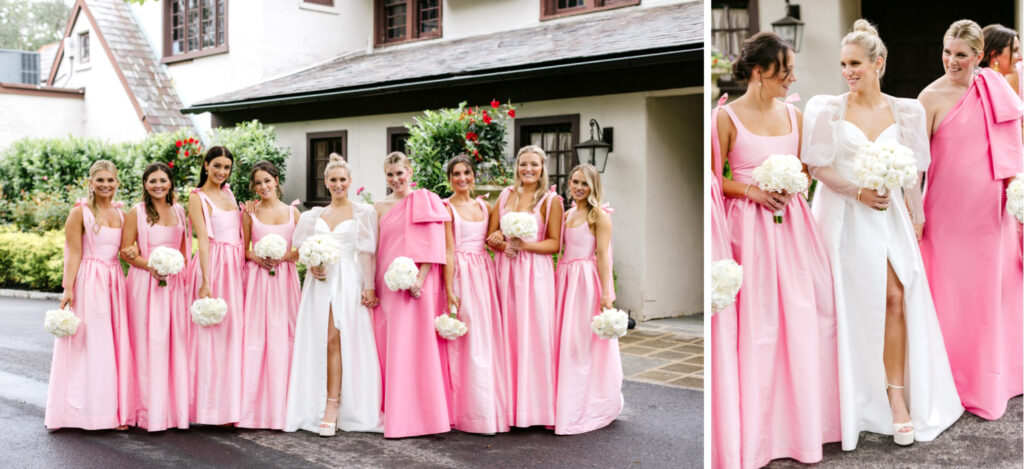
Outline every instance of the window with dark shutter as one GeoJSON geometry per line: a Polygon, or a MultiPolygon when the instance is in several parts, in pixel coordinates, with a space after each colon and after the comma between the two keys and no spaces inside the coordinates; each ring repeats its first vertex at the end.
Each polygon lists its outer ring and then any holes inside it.
{"type": "Polygon", "coordinates": [[[227,0],[164,0],[164,63],[190,59],[227,51],[227,0]]]}
{"type": "Polygon", "coordinates": [[[310,133],[306,133],[307,147],[307,168],[306,181],[307,195],[305,204],[309,206],[318,205],[326,205],[330,203],[331,197],[325,186],[324,172],[329,161],[330,153],[337,153],[348,160],[347,145],[347,130],[310,133]]]}
{"type": "Polygon", "coordinates": [[[541,0],[541,20],[594,11],[597,11],[640,4],[641,0],[541,0]]]}
{"type": "Polygon", "coordinates": [[[441,37],[442,22],[442,0],[375,0],[375,42],[378,46],[415,40],[441,37]]]}

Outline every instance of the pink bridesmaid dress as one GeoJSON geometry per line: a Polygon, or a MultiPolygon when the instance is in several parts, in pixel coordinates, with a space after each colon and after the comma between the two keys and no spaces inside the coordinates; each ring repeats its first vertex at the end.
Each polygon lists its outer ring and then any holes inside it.
{"type": "MultiPolygon", "coordinates": [[[[504,326],[509,354],[511,394],[509,414],[515,427],[527,427],[536,425],[553,426],[555,422],[555,395],[557,347],[557,325],[555,311],[554,267],[551,255],[521,251],[512,260],[502,253],[495,254],[499,299],[505,322],[504,326]]],[[[537,221],[538,235],[533,239],[523,239],[528,242],[541,241],[547,237],[547,227],[543,220],[549,218],[552,203],[561,203],[561,198],[550,191],[537,203],[532,212],[537,221]]],[[[508,186],[501,194],[498,201],[500,216],[508,213],[505,206],[513,188],[508,186]]]]}
{"type": "MultiPolygon", "coordinates": [[[[161,431],[170,428],[189,428],[190,381],[188,345],[191,322],[188,310],[188,298],[191,294],[191,278],[185,271],[169,276],[164,287],[146,270],[131,266],[127,279],[127,300],[131,329],[131,340],[135,358],[138,389],[138,426],[151,431],[161,431]]],[[[146,259],[157,246],[180,250],[184,238],[187,253],[191,251],[191,238],[186,229],[187,218],[181,206],[175,204],[173,208],[178,221],[173,226],[151,225],[146,219],[145,205],[141,203],[135,206],[138,229],[137,243],[141,258],[146,259]]]]}
{"type": "Polygon", "coordinates": [[[947,115],[931,138],[931,164],[928,169],[924,199],[925,223],[921,251],[957,390],[965,409],[985,419],[998,419],[1005,413],[1008,399],[1024,392],[1024,305],[1022,299],[1024,280],[1018,222],[1007,212],[1004,180],[1022,171],[1022,149],[1020,101],[1001,75],[984,67],[964,96],[947,115]]]}
{"type": "MultiPolygon", "coordinates": [[[[98,225],[93,214],[83,198],[76,205],[83,213],[82,257],[74,284],[72,310],[81,321],[74,335],[54,341],[45,415],[45,424],[48,429],[71,427],[91,430],[106,429],[135,424],[134,366],[129,336],[128,311],[125,299],[125,280],[118,259],[122,229],[98,225]]],[[[67,249],[65,245],[65,272],[67,272],[67,249]]],[[[68,285],[70,279],[65,278],[64,285],[68,285]]]]}
{"type": "MultiPolygon", "coordinates": [[[[556,312],[560,326],[559,331],[558,359],[555,400],[555,434],[567,435],[583,433],[605,427],[618,417],[623,407],[622,385],[623,375],[617,339],[602,339],[592,332],[591,323],[594,316],[602,313],[601,300],[603,292],[609,290],[614,301],[613,285],[601,285],[596,262],[596,239],[585,222],[575,227],[562,227],[562,252],[555,275],[556,312]]],[[[563,219],[567,221],[576,209],[570,209],[563,219]]]]}
{"type": "MultiPolygon", "coordinates": [[[[244,256],[242,243],[241,210],[221,210],[200,189],[194,189],[192,195],[200,197],[209,239],[209,282],[212,298],[223,298],[227,304],[227,313],[221,323],[204,327],[193,324],[191,338],[193,375],[193,422],[201,424],[218,425],[238,423],[241,413],[242,361],[244,316],[243,277],[244,256]]],[[[202,273],[198,252],[192,260],[195,280],[192,300],[198,299],[198,291],[202,284],[202,273]]],[[[230,194],[230,190],[225,186],[224,190],[230,194]]]]}
{"type": "Polygon", "coordinates": [[[510,431],[508,411],[509,391],[507,353],[498,298],[494,264],[485,246],[488,224],[488,206],[477,199],[485,219],[476,222],[466,221],[452,206],[455,256],[454,290],[460,301],[459,319],[467,325],[469,332],[461,338],[446,342],[451,386],[452,427],[463,432],[490,434],[510,431]]]}
{"type": "MultiPolygon", "coordinates": [[[[739,432],[741,467],[761,467],[773,459],[789,457],[805,463],[821,461],[823,443],[840,441],[840,431],[836,319],[829,259],[817,226],[803,197],[796,194],[785,208],[783,224],[774,224],[772,211],[746,198],[726,198],[725,206],[734,258],[744,269],[743,281],[736,305],[738,330],[735,353],[738,367],[740,427],[722,427],[721,432],[739,432]]],[[[750,132],[727,105],[720,108],[729,114],[738,135],[728,156],[734,181],[753,184],[751,173],[771,154],[799,154],[800,140],[795,107],[788,105],[792,132],[781,136],[762,136],[750,132]]]]}
{"type": "Polygon", "coordinates": [[[376,276],[377,294],[380,302],[374,313],[374,328],[379,359],[382,371],[384,434],[385,438],[398,438],[447,432],[451,430],[448,390],[450,386],[446,341],[435,333],[434,318],[447,312],[441,268],[446,263],[444,222],[451,219],[439,197],[428,190],[416,190],[393,206],[380,220],[376,276]],[[421,296],[415,299],[406,291],[393,292],[385,286],[384,275],[393,260],[401,256],[409,257],[419,265],[425,263],[433,264],[421,290],[421,296]]]}
{"type": "MultiPolygon", "coordinates": [[[[291,359],[300,294],[299,278],[294,262],[281,262],[275,268],[275,275],[253,262],[245,262],[245,290],[243,335],[241,416],[237,426],[247,428],[283,429],[285,425],[287,396],[291,359]]],[[[252,215],[251,241],[254,245],[266,235],[275,234],[286,240],[290,253],[292,236],[297,221],[290,217],[288,222],[281,224],[265,224],[252,215]]]]}

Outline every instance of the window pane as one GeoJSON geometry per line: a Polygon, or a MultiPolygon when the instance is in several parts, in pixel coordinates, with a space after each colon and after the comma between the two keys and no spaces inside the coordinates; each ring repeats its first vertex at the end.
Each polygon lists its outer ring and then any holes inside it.
{"type": "Polygon", "coordinates": [[[419,15],[420,21],[419,32],[422,34],[438,31],[440,27],[440,11],[439,0],[419,0],[419,15]]]}
{"type": "Polygon", "coordinates": [[[385,40],[392,40],[401,39],[406,37],[406,17],[407,13],[405,0],[385,0],[384,7],[384,14],[385,40]]]}
{"type": "Polygon", "coordinates": [[[199,50],[200,18],[200,9],[198,4],[198,0],[188,0],[187,19],[187,51],[199,50]]]}
{"type": "Polygon", "coordinates": [[[225,19],[224,0],[217,0],[217,7],[216,22],[217,26],[216,31],[217,31],[216,44],[218,46],[224,45],[225,29],[225,19]]]}
{"type": "Polygon", "coordinates": [[[557,0],[557,8],[560,9],[572,8],[585,6],[585,0],[557,0]]]}

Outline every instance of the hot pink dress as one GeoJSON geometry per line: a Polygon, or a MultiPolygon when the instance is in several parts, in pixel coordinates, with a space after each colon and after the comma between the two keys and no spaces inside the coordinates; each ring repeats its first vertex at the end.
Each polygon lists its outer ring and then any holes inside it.
{"type": "MultiPolygon", "coordinates": [[[[601,285],[596,258],[596,239],[586,222],[570,229],[563,224],[562,237],[562,252],[555,275],[556,312],[559,323],[559,336],[556,399],[555,404],[555,433],[565,435],[583,433],[605,427],[618,417],[623,407],[623,397],[621,391],[623,375],[617,339],[603,339],[594,334],[591,328],[592,318],[602,312],[601,301],[602,293],[609,290],[614,300],[613,285],[601,285]]],[[[563,223],[568,220],[575,208],[566,213],[563,223]]]]}
{"type": "MultiPolygon", "coordinates": [[[[746,198],[726,198],[725,205],[734,258],[743,268],[743,283],[736,303],[738,336],[736,346],[738,368],[740,427],[722,430],[740,432],[741,467],[761,467],[773,459],[790,457],[807,464],[822,460],[822,443],[840,441],[837,340],[832,278],[828,256],[807,203],[801,195],[795,195],[785,209],[783,224],[774,224],[772,211],[746,198]]],[[[734,181],[753,184],[751,172],[771,154],[798,154],[800,143],[795,107],[788,105],[792,132],[781,136],[761,136],[748,131],[727,105],[720,108],[729,114],[738,134],[728,157],[734,181]]]]}
{"type": "Polygon", "coordinates": [[[417,190],[395,204],[380,220],[376,276],[377,294],[380,302],[374,313],[374,327],[377,347],[382,373],[384,421],[384,434],[388,439],[447,432],[451,429],[448,393],[450,386],[448,371],[447,346],[434,330],[434,318],[447,312],[441,268],[446,263],[444,222],[451,219],[439,197],[428,190],[417,190]],[[415,299],[406,291],[393,292],[385,286],[384,276],[392,261],[399,256],[409,257],[419,265],[425,263],[433,264],[421,290],[421,296],[415,299]]]}
{"type": "MultiPolygon", "coordinates": [[[[131,266],[127,279],[127,300],[131,329],[131,341],[135,359],[138,388],[138,426],[151,431],[161,431],[170,428],[189,428],[190,381],[188,345],[191,322],[188,310],[192,286],[191,279],[186,270],[167,277],[166,286],[161,287],[147,270],[131,266]]],[[[187,220],[184,210],[176,203],[173,209],[178,222],[172,226],[150,225],[146,218],[145,205],[140,203],[135,207],[138,229],[137,243],[141,258],[148,259],[150,252],[159,246],[179,250],[184,237],[187,252],[191,252],[191,237],[186,232],[187,220]]]]}
{"type": "MultiPolygon", "coordinates": [[[[499,299],[505,322],[504,326],[509,352],[511,395],[509,414],[515,427],[526,427],[537,425],[553,426],[555,422],[555,395],[557,348],[557,321],[555,311],[554,267],[551,255],[520,251],[512,260],[502,253],[495,254],[499,299]]],[[[549,218],[551,205],[562,201],[555,193],[549,191],[535,206],[533,212],[537,222],[538,234],[534,239],[523,239],[528,242],[543,241],[547,235],[547,227],[544,221],[549,218]]],[[[500,216],[509,213],[505,206],[513,188],[509,187],[502,192],[498,202],[500,216]]]]}
{"type": "MultiPolygon", "coordinates": [[[[125,280],[118,259],[122,228],[100,227],[84,199],[75,204],[83,211],[83,225],[81,261],[74,283],[72,310],[81,321],[74,335],[55,340],[52,358],[44,425],[50,429],[73,427],[91,430],[106,429],[135,424],[135,390],[133,361],[129,338],[128,311],[125,300],[125,280]]],[[[68,285],[70,279],[65,278],[64,285],[68,285]]]]}
{"type": "MultiPolygon", "coordinates": [[[[296,320],[300,296],[300,287],[295,262],[281,262],[274,269],[275,275],[252,261],[245,264],[245,294],[242,366],[242,391],[241,416],[237,426],[247,428],[283,429],[285,425],[287,395],[296,320]]],[[[253,245],[269,234],[275,234],[282,237],[288,245],[287,252],[291,251],[291,241],[296,222],[291,216],[288,222],[281,224],[265,224],[255,216],[251,216],[251,241],[253,245]]]]}
{"type": "Polygon", "coordinates": [[[452,206],[455,255],[454,290],[460,301],[459,319],[467,325],[469,332],[461,338],[446,342],[451,380],[452,427],[460,431],[486,434],[509,431],[510,427],[508,411],[509,392],[507,351],[498,298],[494,264],[485,246],[488,224],[488,206],[477,199],[485,218],[477,222],[466,221],[452,206]]]}
{"type": "MultiPolygon", "coordinates": [[[[209,239],[209,283],[212,298],[223,298],[227,304],[227,314],[220,323],[206,327],[193,324],[191,340],[192,350],[194,423],[219,425],[239,422],[241,414],[242,360],[244,311],[243,278],[244,253],[242,244],[241,210],[221,210],[201,190],[195,189],[192,195],[200,197],[209,239]]],[[[192,260],[195,273],[193,301],[198,298],[198,291],[202,284],[202,270],[199,264],[199,253],[192,260]]]]}
{"type": "Polygon", "coordinates": [[[966,93],[945,118],[931,138],[931,164],[927,173],[924,206],[926,220],[921,251],[957,390],[965,410],[987,419],[998,419],[1004,414],[1008,399],[1024,391],[1022,364],[1024,354],[1024,318],[1022,260],[1017,221],[1007,212],[1004,180],[1022,171],[1021,103],[1001,75],[984,67],[966,93]]]}

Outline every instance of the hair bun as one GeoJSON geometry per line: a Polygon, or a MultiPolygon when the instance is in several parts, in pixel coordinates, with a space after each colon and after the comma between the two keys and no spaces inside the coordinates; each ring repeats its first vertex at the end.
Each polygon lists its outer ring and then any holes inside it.
{"type": "Polygon", "coordinates": [[[878,31],[871,23],[864,19],[859,19],[854,22],[853,27],[853,31],[859,31],[867,33],[878,37],[878,31]]]}
{"type": "Polygon", "coordinates": [[[337,153],[332,152],[329,156],[329,163],[334,163],[345,162],[345,161],[344,157],[337,153]]]}

